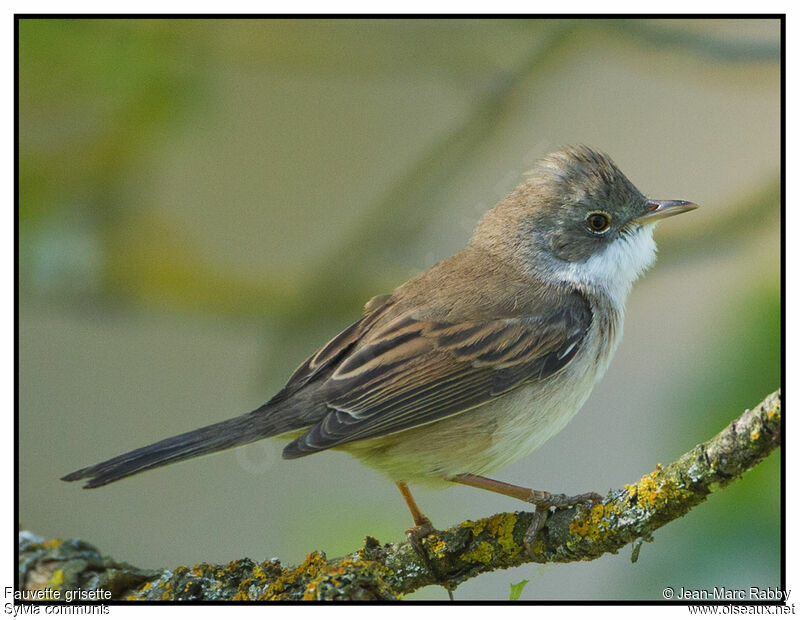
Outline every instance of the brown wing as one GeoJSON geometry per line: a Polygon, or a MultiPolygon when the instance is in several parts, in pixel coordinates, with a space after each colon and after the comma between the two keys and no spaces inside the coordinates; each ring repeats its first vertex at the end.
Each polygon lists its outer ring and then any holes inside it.
{"type": "MultiPolygon", "coordinates": [[[[297,393],[311,381],[330,371],[350,353],[360,340],[380,317],[384,309],[388,306],[390,296],[386,296],[384,303],[371,310],[365,316],[348,327],[334,337],[324,346],[297,368],[288,380],[286,385],[268,401],[264,407],[284,401],[297,393]]],[[[377,297],[367,303],[372,303],[377,297]]]]}
{"type": "Polygon", "coordinates": [[[410,316],[400,316],[371,330],[361,330],[360,341],[354,342],[347,329],[297,371],[290,382],[306,384],[313,373],[316,358],[321,354],[330,372],[326,378],[313,387],[327,407],[327,414],[304,434],[285,447],[284,458],[294,458],[357,440],[380,436],[419,426],[474,408],[524,384],[550,376],[565,366],[577,353],[591,323],[591,311],[584,297],[576,293],[566,297],[558,307],[547,314],[476,322],[446,322],[414,319],[410,316]],[[347,348],[335,354],[331,348],[340,337],[347,348]]]}

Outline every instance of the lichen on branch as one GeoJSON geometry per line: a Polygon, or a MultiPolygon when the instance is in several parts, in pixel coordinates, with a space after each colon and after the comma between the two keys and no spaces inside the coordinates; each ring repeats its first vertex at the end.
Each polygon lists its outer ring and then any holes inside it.
{"type": "Polygon", "coordinates": [[[534,515],[530,512],[503,513],[464,523],[426,537],[421,543],[428,557],[424,561],[407,541],[383,544],[368,535],[364,547],[342,558],[328,560],[323,552],[311,552],[298,567],[283,567],[277,560],[257,563],[245,558],[225,565],[202,564],[170,570],[142,570],[101,555],[94,547],[81,541],[45,541],[27,533],[19,534],[19,583],[24,589],[108,589],[115,599],[152,600],[392,600],[428,585],[439,584],[451,590],[466,580],[486,572],[531,562],[544,563],[589,560],[615,552],[627,544],[649,539],[653,531],[679,517],[749,470],[780,445],[782,436],[781,393],[776,391],[751,410],[746,411],[710,440],[699,445],[666,466],[659,465],[633,483],[609,492],[600,503],[562,508],[552,513],[527,550],[523,541],[534,515]]]}

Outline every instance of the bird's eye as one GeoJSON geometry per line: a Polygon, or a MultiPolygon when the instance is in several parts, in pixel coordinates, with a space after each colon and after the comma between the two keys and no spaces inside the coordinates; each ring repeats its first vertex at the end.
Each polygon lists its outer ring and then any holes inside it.
{"type": "Polygon", "coordinates": [[[586,219],[589,229],[595,233],[604,233],[609,229],[611,220],[610,215],[604,212],[590,212],[586,219]]]}

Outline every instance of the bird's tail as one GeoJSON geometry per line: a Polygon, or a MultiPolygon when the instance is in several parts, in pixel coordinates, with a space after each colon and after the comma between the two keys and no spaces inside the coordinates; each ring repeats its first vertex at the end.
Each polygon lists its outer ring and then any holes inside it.
{"type": "Polygon", "coordinates": [[[272,408],[266,405],[247,414],[174,436],[118,456],[95,465],[80,469],[61,478],[65,481],[73,481],[90,478],[83,488],[96,488],[141,472],[176,462],[246,444],[290,430],[272,408]]]}

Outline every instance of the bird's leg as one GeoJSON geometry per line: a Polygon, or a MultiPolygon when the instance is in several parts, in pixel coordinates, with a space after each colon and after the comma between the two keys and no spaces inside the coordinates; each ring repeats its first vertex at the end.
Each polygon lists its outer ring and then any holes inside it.
{"type": "Polygon", "coordinates": [[[429,518],[423,514],[413,497],[408,487],[405,483],[396,483],[398,488],[407,504],[412,516],[414,522],[414,526],[406,531],[407,536],[413,548],[422,556],[426,557],[422,549],[421,544],[422,539],[434,532],[435,530],[429,518]]]}
{"type": "Polygon", "coordinates": [[[531,546],[535,537],[544,524],[549,510],[553,508],[566,507],[581,503],[595,503],[601,501],[603,497],[593,492],[572,496],[561,494],[554,494],[544,491],[539,491],[471,474],[466,473],[453,476],[450,480],[457,483],[494,492],[515,498],[533,504],[536,509],[530,526],[525,534],[524,543],[527,550],[532,555],[531,546]]]}
{"type": "MultiPolygon", "coordinates": [[[[429,518],[421,511],[413,497],[408,487],[405,483],[396,483],[397,486],[404,498],[411,513],[415,525],[406,531],[407,538],[412,547],[425,563],[428,568],[436,577],[437,581],[443,581],[438,569],[431,560],[422,545],[422,540],[426,537],[436,532],[429,518]]],[[[454,601],[453,591],[449,586],[442,584],[447,591],[450,600],[454,601]]]]}

